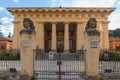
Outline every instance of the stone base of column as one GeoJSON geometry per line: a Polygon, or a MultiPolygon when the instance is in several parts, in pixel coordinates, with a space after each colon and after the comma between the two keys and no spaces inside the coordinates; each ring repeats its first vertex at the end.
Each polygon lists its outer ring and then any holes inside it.
{"type": "Polygon", "coordinates": [[[64,53],[70,53],[70,51],[68,50],[64,50],[64,53]]]}

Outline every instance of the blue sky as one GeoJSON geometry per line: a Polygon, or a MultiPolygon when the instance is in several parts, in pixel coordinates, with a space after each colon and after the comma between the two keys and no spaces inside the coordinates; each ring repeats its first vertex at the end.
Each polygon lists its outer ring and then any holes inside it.
{"type": "Polygon", "coordinates": [[[2,23],[2,25],[0,25],[2,30],[5,35],[6,36],[7,36],[9,32],[13,33],[13,25],[12,20],[13,22],[13,17],[6,9],[6,8],[11,7],[60,7],[58,6],[67,7],[116,7],[116,10],[110,15],[108,19],[110,22],[108,26],[109,26],[109,29],[113,29],[111,30],[118,28],[120,28],[120,0],[0,0],[0,15],[1,19],[0,20],[2,23]]]}

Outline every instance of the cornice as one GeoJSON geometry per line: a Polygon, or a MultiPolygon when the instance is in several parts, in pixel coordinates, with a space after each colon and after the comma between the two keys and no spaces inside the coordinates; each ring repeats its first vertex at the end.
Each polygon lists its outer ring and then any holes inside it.
{"type": "Polygon", "coordinates": [[[113,12],[116,8],[113,7],[109,8],[84,8],[86,7],[82,8],[73,8],[75,7],[70,8],[62,7],[63,8],[59,7],[61,8],[7,8],[7,10],[11,12],[13,14],[17,12],[27,12],[25,13],[30,12],[103,12],[106,13],[104,12],[109,13],[113,12]]]}

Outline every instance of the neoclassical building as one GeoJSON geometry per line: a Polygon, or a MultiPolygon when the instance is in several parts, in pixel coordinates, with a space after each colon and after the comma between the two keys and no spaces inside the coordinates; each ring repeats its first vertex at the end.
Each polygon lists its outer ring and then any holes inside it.
{"type": "Polygon", "coordinates": [[[11,12],[12,15],[14,15],[14,22],[13,20],[14,26],[14,31],[13,44],[13,48],[20,48],[20,35],[19,33],[22,28],[23,30],[23,19],[25,18],[29,18],[33,21],[35,28],[36,34],[36,38],[35,40],[37,44],[43,51],[47,52],[51,50],[56,51],[57,51],[60,46],[62,46],[64,52],[75,52],[81,49],[81,48],[83,44],[83,34],[85,30],[86,24],[90,17],[91,18],[95,18],[97,21],[97,30],[101,31],[100,32],[100,48],[103,49],[108,49],[109,47],[108,29],[108,25],[109,21],[108,20],[108,16],[116,9],[114,8],[79,8],[81,7],[75,8],[71,8],[59,7],[57,8],[7,8],[9,12],[11,12]]]}

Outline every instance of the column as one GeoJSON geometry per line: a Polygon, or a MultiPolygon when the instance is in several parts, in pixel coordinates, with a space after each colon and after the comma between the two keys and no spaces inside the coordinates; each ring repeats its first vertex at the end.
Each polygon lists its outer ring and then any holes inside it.
{"type": "Polygon", "coordinates": [[[56,23],[52,23],[52,44],[51,42],[52,46],[52,51],[55,52],[56,52],[56,23]]]}
{"type": "Polygon", "coordinates": [[[83,35],[85,28],[84,30],[83,23],[82,22],[78,22],[77,25],[77,30],[76,35],[77,33],[76,39],[77,43],[76,44],[76,48],[77,52],[82,48],[83,44],[83,35]]]}
{"type": "Polygon", "coordinates": [[[19,24],[18,26],[19,22],[14,21],[13,24],[14,22],[14,32],[13,37],[14,35],[13,40],[13,48],[18,48],[18,30],[19,24]]]}
{"type": "Polygon", "coordinates": [[[17,27],[17,36],[18,34],[17,39],[17,46],[19,50],[20,47],[20,34],[19,34],[22,29],[24,29],[23,22],[24,21],[19,21],[19,23],[17,27]]]}
{"type": "Polygon", "coordinates": [[[67,53],[69,52],[69,25],[70,24],[66,23],[65,24],[64,31],[65,29],[64,34],[64,52],[67,53]]]}
{"type": "Polygon", "coordinates": [[[35,30],[36,30],[36,40],[38,44],[40,49],[44,52],[45,48],[44,50],[44,23],[42,22],[38,22],[38,24],[35,30]]]}
{"type": "Polygon", "coordinates": [[[104,49],[104,45],[103,47],[104,43],[104,36],[103,38],[104,34],[104,29],[103,25],[101,21],[97,21],[97,30],[99,30],[100,34],[100,49],[104,49]]]}
{"type": "Polygon", "coordinates": [[[109,38],[108,34],[109,36],[108,31],[108,20],[107,22],[103,22],[103,33],[104,31],[103,40],[103,49],[109,49],[109,38]]]}

